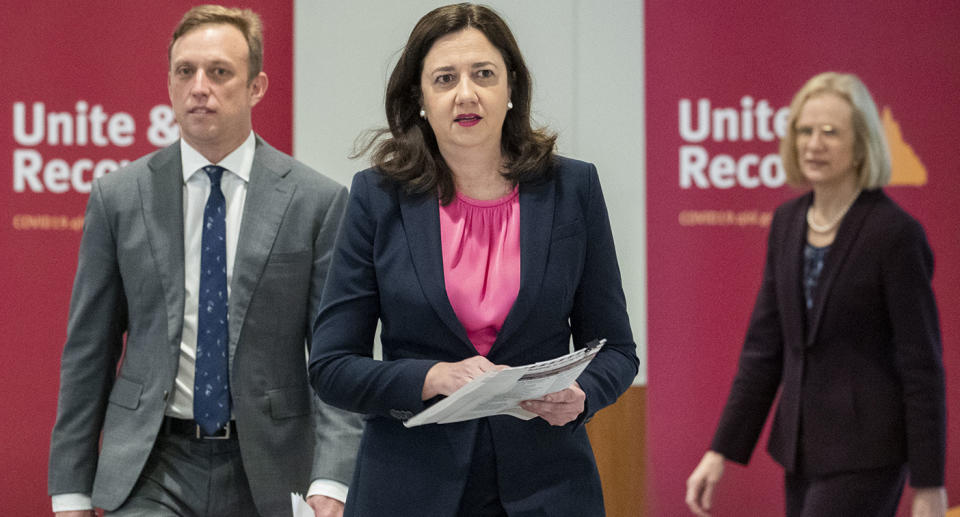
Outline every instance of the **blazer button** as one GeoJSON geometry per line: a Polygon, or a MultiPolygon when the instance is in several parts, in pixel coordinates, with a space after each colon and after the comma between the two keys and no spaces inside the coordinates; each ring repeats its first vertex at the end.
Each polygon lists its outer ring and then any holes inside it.
{"type": "Polygon", "coordinates": [[[391,417],[401,420],[405,420],[410,418],[414,415],[411,411],[407,411],[394,409],[390,409],[389,413],[391,417]]]}
{"type": "Polygon", "coordinates": [[[162,399],[165,403],[168,399],[169,395],[169,391],[167,390],[166,389],[163,393],[162,399]]]}

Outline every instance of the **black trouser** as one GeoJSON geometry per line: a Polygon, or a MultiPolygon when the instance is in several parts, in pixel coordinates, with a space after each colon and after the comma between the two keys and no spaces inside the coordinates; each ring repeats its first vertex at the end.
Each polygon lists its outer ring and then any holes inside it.
{"type": "Polygon", "coordinates": [[[906,469],[902,466],[894,466],[818,477],[807,477],[791,474],[786,474],[786,517],[844,517],[848,516],[869,517],[895,517],[906,478],[906,469]]]}
{"type": "Polygon", "coordinates": [[[507,513],[500,502],[495,452],[488,420],[484,418],[478,422],[478,427],[470,469],[464,492],[458,512],[458,517],[506,517],[507,513]]]}

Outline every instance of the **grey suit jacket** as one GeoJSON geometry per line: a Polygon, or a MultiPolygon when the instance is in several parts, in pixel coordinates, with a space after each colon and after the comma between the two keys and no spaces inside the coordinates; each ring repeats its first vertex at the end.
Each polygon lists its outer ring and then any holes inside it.
{"type": "MultiPolygon", "coordinates": [[[[57,420],[52,433],[48,493],[88,493],[97,507],[114,510],[128,497],[154,445],[177,374],[184,309],[184,260],[181,156],[178,142],[95,181],[89,198],[71,302],[67,341],[63,350],[57,420]]],[[[242,459],[259,512],[265,515],[289,514],[289,491],[306,492],[311,479],[322,478],[350,482],[361,428],[360,417],[325,405],[314,396],[308,383],[305,349],[326,277],[333,241],[346,204],[346,189],[258,139],[241,223],[229,303],[230,371],[231,395],[242,459]]]]}

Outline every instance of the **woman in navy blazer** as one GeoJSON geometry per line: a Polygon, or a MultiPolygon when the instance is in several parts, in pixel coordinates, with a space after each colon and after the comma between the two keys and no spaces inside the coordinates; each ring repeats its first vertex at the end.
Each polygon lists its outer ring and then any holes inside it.
{"type": "Polygon", "coordinates": [[[388,84],[386,100],[388,127],[369,143],[375,167],[355,175],[314,332],[310,369],[312,383],[322,399],[335,406],[367,414],[366,426],[345,511],[348,516],[556,515],[596,516],[604,513],[600,481],[584,423],[628,388],[638,367],[610,226],[595,166],[553,155],[555,136],[530,128],[530,77],[512,34],[497,14],[482,6],[463,4],[438,8],[424,16],[414,29],[388,84]],[[572,386],[523,406],[540,417],[525,421],[509,416],[406,428],[402,422],[488,370],[556,358],[569,352],[570,342],[579,349],[595,338],[606,338],[606,344],[572,386]],[[503,233],[504,245],[518,253],[495,257],[506,261],[480,270],[485,282],[511,286],[509,271],[517,272],[513,288],[490,294],[507,300],[487,342],[462,321],[477,310],[458,302],[465,293],[451,293],[450,263],[445,251],[449,237],[440,217],[465,198],[482,207],[503,199],[517,207],[507,219],[517,231],[503,233]],[[382,362],[371,357],[378,318],[381,325],[382,362]]]}
{"type": "Polygon", "coordinates": [[[708,516],[716,483],[722,475],[724,459],[747,464],[779,388],[780,395],[767,450],[786,470],[786,509],[789,516],[894,516],[907,475],[914,490],[913,515],[944,516],[945,391],[937,308],[932,289],[933,257],[921,225],[880,190],[890,179],[890,161],[877,109],[866,87],[852,74],[823,73],[809,80],[791,101],[789,126],[779,148],[789,182],[812,191],[777,208],[771,225],[763,281],[750,322],[734,384],[710,448],[688,480],[687,503],[695,514],[708,516]]]}

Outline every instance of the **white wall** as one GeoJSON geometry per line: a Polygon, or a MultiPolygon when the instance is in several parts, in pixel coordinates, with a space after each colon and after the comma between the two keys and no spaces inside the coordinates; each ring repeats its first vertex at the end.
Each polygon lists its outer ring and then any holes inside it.
{"type": "MultiPolygon", "coordinates": [[[[559,133],[559,153],[597,164],[610,214],[631,320],[641,362],[638,384],[646,384],[645,169],[643,54],[643,1],[496,0],[486,2],[503,16],[512,29],[533,76],[535,122],[559,133]]],[[[358,0],[350,2],[295,0],[294,154],[299,159],[348,186],[354,173],[368,166],[366,159],[348,160],[355,138],[365,130],[385,125],[383,102],[385,85],[392,66],[417,20],[430,10],[447,2],[420,0],[358,0]]]]}

